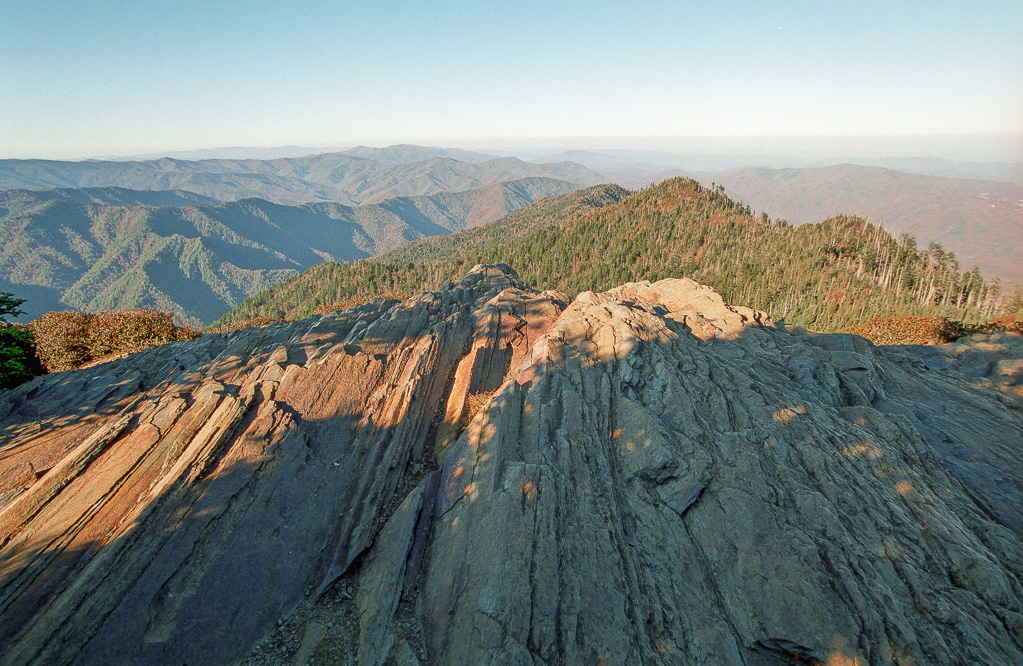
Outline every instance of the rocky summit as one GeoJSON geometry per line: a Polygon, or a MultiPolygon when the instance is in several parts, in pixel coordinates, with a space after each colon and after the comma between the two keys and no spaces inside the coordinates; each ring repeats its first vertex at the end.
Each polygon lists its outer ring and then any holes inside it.
{"type": "Polygon", "coordinates": [[[161,347],[90,368],[45,376],[0,395],[0,638],[2,663],[491,664],[908,664],[1023,663],[1023,429],[1020,336],[1001,335],[934,348],[876,347],[856,336],[814,334],[725,303],[714,291],[686,279],[634,284],[576,298],[524,288],[511,268],[478,265],[459,282],[401,303],[379,300],[342,312],[161,347]]]}

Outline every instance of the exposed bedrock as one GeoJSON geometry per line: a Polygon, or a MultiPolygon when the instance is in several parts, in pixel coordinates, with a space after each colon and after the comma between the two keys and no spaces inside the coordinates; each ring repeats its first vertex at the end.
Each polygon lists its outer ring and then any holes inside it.
{"type": "Polygon", "coordinates": [[[856,336],[816,334],[772,322],[763,313],[727,305],[711,290],[686,279],[634,284],[576,298],[524,289],[510,268],[475,267],[462,281],[402,303],[380,301],[318,317],[162,347],[92,368],[50,375],[0,395],[0,657],[5,664],[43,663],[674,664],[912,664],[1023,663],[1023,416],[1016,396],[963,367],[1018,367],[1021,347],[1014,338],[925,350],[876,347],[856,336]]]}

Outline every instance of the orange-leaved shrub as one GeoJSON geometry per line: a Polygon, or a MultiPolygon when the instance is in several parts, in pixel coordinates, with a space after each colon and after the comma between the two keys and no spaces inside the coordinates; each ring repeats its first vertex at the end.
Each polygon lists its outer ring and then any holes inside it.
{"type": "Polygon", "coordinates": [[[36,356],[47,373],[80,367],[89,361],[90,357],[88,349],[88,317],[84,312],[70,311],[48,312],[30,323],[28,327],[34,338],[36,356]]]}
{"type": "Polygon", "coordinates": [[[281,317],[260,316],[250,319],[242,320],[204,329],[204,333],[209,334],[225,334],[246,328],[260,326],[287,321],[281,317]]]}
{"type": "Polygon", "coordinates": [[[48,312],[30,323],[28,327],[34,337],[36,354],[44,370],[54,372],[77,368],[93,361],[112,356],[129,354],[166,343],[191,339],[198,337],[192,329],[173,325],[174,313],[144,308],[88,314],[76,311],[48,312]]]}
{"type": "Polygon", "coordinates": [[[1023,335],[1023,314],[1014,314],[991,319],[987,323],[967,325],[961,322],[940,316],[921,316],[909,315],[894,317],[872,319],[863,324],[849,327],[846,331],[866,338],[878,345],[932,345],[953,342],[965,336],[1005,332],[1023,335]]]}
{"type": "Polygon", "coordinates": [[[862,336],[879,345],[931,345],[952,342],[961,337],[977,332],[975,328],[966,326],[961,322],[938,316],[906,315],[902,316],[872,319],[863,324],[849,327],[846,332],[862,336]]]}
{"type": "Polygon", "coordinates": [[[985,324],[978,327],[982,333],[1010,332],[1023,335],[1023,311],[1012,314],[992,319],[985,324]]]}
{"type": "Polygon", "coordinates": [[[349,298],[318,306],[313,310],[313,314],[322,315],[332,311],[341,311],[367,303],[376,298],[383,298],[386,300],[395,300],[404,301],[410,296],[405,295],[396,295],[388,294],[383,296],[369,297],[349,298]]]}

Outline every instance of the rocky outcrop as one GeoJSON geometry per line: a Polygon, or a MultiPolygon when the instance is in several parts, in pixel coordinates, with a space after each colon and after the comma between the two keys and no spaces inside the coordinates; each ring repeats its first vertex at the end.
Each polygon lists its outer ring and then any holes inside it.
{"type": "Polygon", "coordinates": [[[973,381],[975,386],[994,389],[1023,409],[1023,335],[1010,332],[997,332],[992,334],[979,334],[963,338],[953,343],[930,346],[907,346],[903,350],[921,358],[930,369],[951,374],[955,376],[961,375],[973,381]]]}
{"type": "Polygon", "coordinates": [[[1017,663],[1023,660],[1023,415],[1011,395],[909,348],[878,348],[855,336],[813,334],[724,303],[713,291],[684,279],[634,284],[574,299],[524,289],[508,267],[476,267],[462,281],[402,303],[377,301],[344,312],[161,347],[101,366],[44,377],[0,396],[0,635],[4,663],[190,663],[789,664],[1017,663]]]}

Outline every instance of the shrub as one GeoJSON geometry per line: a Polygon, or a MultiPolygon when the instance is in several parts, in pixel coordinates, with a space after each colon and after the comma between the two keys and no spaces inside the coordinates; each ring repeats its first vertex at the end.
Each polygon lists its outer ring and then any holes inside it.
{"type": "Polygon", "coordinates": [[[929,316],[905,315],[906,316],[871,319],[864,324],[850,327],[847,332],[862,336],[879,345],[931,345],[952,342],[961,337],[977,331],[959,322],[940,316],[929,316]]]}
{"type": "Polygon", "coordinates": [[[322,315],[332,311],[343,311],[369,302],[377,298],[381,298],[385,300],[395,300],[402,302],[410,298],[411,294],[400,293],[396,293],[388,291],[378,295],[343,299],[328,304],[320,305],[313,310],[313,314],[322,315]]]}
{"type": "Polygon", "coordinates": [[[196,338],[196,334],[188,327],[178,327],[173,324],[173,313],[139,308],[130,310],[90,314],[74,311],[49,312],[30,323],[29,328],[35,338],[36,355],[46,372],[54,372],[77,368],[93,361],[116,355],[130,354],[163,344],[196,338]]]}
{"type": "Polygon", "coordinates": [[[967,325],[961,322],[938,316],[927,317],[910,315],[895,317],[872,319],[861,325],[849,327],[846,331],[866,338],[878,345],[931,345],[952,342],[969,335],[1005,332],[1023,334],[1023,315],[1017,314],[992,319],[985,324],[967,325]]]}
{"type": "Polygon", "coordinates": [[[204,329],[204,332],[210,334],[225,334],[246,328],[260,326],[287,321],[281,317],[260,316],[250,319],[242,320],[204,329]]]}
{"type": "Polygon", "coordinates": [[[468,408],[466,416],[466,423],[471,422],[475,416],[492,398],[497,390],[492,390],[474,394],[468,397],[468,408]]]}
{"type": "Polygon", "coordinates": [[[28,327],[34,338],[36,354],[44,370],[48,372],[55,372],[79,367],[89,361],[88,342],[88,318],[84,313],[73,311],[58,311],[46,313],[30,323],[28,327]]]}
{"type": "Polygon", "coordinates": [[[174,312],[161,312],[150,309],[137,308],[129,310],[96,313],[89,316],[89,328],[88,349],[93,360],[112,355],[121,355],[133,353],[163,344],[191,339],[197,337],[189,327],[178,327],[173,324],[174,312]]]}
{"type": "Polygon", "coordinates": [[[313,314],[318,315],[322,315],[332,311],[340,311],[369,302],[372,299],[363,297],[365,298],[356,298],[344,299],[328,304],[318,306],[313,310],[313,314]]]}
{"type": "Polygon", "coordinates": [[[1023,313],[1017,313],[993,319],[985,324],[978,327],[978,332],[986,333],[1007,332],[1019,334],[1023,334],[1023,313]]]}

